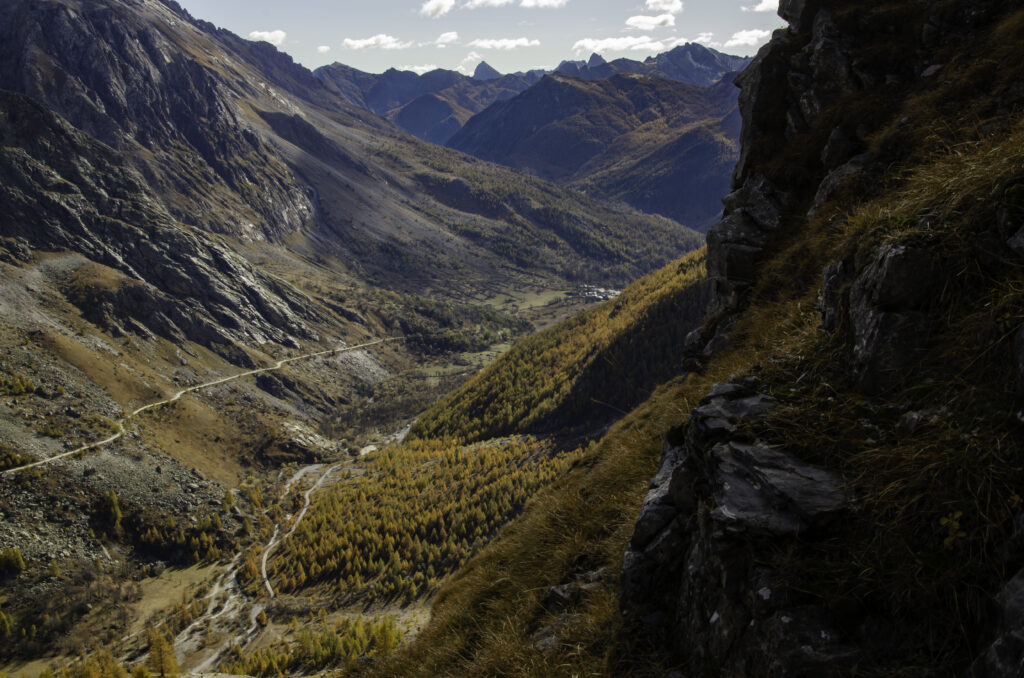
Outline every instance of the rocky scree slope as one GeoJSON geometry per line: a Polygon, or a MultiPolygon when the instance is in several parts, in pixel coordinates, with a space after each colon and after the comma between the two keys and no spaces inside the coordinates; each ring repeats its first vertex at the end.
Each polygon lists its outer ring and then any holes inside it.
{"type": "Polygon", "coordinates": [[[623,562],[620,600],[625,630],[618,661],[638,667],[637,654],[651,653],[686,675],[1019,675],[1024,669],[1021,526],[1021,395],[1024,391],[1024,307],[1021,296],[1024,160],[1020,151],[1024,90],[1020,71],[996,66],[1021,59],[1024,11],[1010,2],[885,3],[869,7],[836,1],[788,0],[779,9],[791,28],[777,32],[739,79],[743,145],[723,219],[708,232],[708,267],[715,289],[711,317],[685,344],[696,368],[742,367],[735,377],[712,388],[686,425],[670,432],[623,562]]]}
{"type": "Polygon", "coordinates": [[[308,299],[287,285],[254,269],[249,263],[203,231],[181,229],[139,172],[126,164],[119,153],[74,128],[36,102],[21,95],[0,90],[0,117],[4,130],[4,146],[0,156],[0,206],[7,216],[4,234],[38,250],[79,252],[93,261],[121,272],[119,278],[101,286],[84,284],[69,293],[93,322],[122,334],[128,330],[162,337],[176,343],[192,341],[237,359],[240,354],[230,348],[230,344],[258,345],[270,342],[298,346],[297,341],[318,338],[308,323],[325,319],[308,299]]]}
{"type": "Polygon", "coordinates": [[[628,74],[591,81],[560,75],[551,75],[518,96],[495,104],[469,121],[447,144],[475,156],[529,172],[543,178],[577,187],[593,195],[626,202],[639,209],[663,215],[703,231],[721,215],[720,197],[729,191],[729,177],[737,159],[736,88],[727,80],[705,88],[643,75],[628,74]]]}

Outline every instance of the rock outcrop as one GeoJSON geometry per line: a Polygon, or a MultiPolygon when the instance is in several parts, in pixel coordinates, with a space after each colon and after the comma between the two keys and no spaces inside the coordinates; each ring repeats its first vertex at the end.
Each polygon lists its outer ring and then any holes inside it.
{"type": "Polygon", "coordinates": [[[830,527],[850,507],[839,476],[743,436],[742,427],[778,406],[776,400],[756,390],[756,382],[717,384],[694,412],[681,440],[666,443],[658,475],[653,480],[624,559],[622,574],[622,610],[627,625],[646,635],[659,638],[689,675],[828,675],[830,663],[849,658],[855,653],[823,609],[800,604],[775,587],[773,573],[757,561],[758,550],[781,547],[787,540],[807,542],[828,536],[830,527]],[[767,651],[773,665],[754,670],[765,661],[767,651]]]}
{"type": "Polygon", "coordinates": [[[999,609],[999,633],[997,638],[985,649],[972,666],[972,675],[976,678],[1009,678],[1024,674],[1024,570],[1020,570],[1006,585],[996,598],[999,609]]]}
{"type": "Polygon", "coordinates": [[[71,300],[79,303],[91,318],[101,324],[122,326],[128,320],[176,343],[188,339],[238,358],[240,354],[226,347],[233,342],[252,345],[271,341],[288,345],[317,336],[308,323],[322,318],[308,300],[291,287],[254,269],[250,264],[203,232],[181,229],[139,173],[126,165],[119,154],[78,131],[31,99],[9,92],[0,92],[0,123],[5,131],[4,147],[0,153],[0,209],[6,216],[4,233],[37,250],[70,250],[122,274],[126,283],[103,289],[88,285],[67,292],[71,300]]]}
{"type": "Polygon", "coordinates": [[[859,387],[867,393],[879,393],[898,385],[903,375],[917,362],[927,343],[931,319],[926,311],[939,283],[939,264],[928,250],[903,246],[883,246],[877,250],[871,260],[854,279],[850,273],[857,265],[851,261],[841,261],[826,268],[819,304],[822,315],[822,327],[829,331],[836,331],[841,320],[852,332],[854,367],[859,387]]]}
{"type": "MultiPolygon", "coordinates": [[[[988,211],[946,208],[942,194],[898,227],[864,209],[857,213],[871,228],[850,218],[855,209],[901,182],[891,167],[916,167],[918,149],[898,138],[912,123],[907,112],[925,118],[924,93],[944,69],[936,53],[944,38],[970,44],[969,29],[1010,15],[1006,4],[943,6],[927,2],[899,8],[899,22],[881,9],[854,10],[850,5],[826,0],[782,0],[779,13],[791,26],[777,32],[737,80],[743,125],[740,154],[722,219],[708,233],[707,266],[715,288],[708,321],[681,346],[687,369],[699,371],[731,344],[731,334],[753,299],[777,299],[771,282],[793,274],[802,282],[782,288],[812,291],[819,280],[820,347],[840,351],[828,371],[855,400],[873,403],[868,416],[857,423],[910,449],[927,449],[927,428],[954,418],[935,397],[909,410],[916,378],[940,359],[935,342],[955,343],[958,325],[938,312],[966,299],[964,277],[1019,275],[1021,203],[1016,175],[969,198],[1001,205],[988,211]],[[964,248],[936,246],[937,233],[955,231],[964,248]],[[824,270],[796,262],[802,251],[815,251],[824,270]],[[890,421],[879,414],[896,393],[902,399],[890,421]],[[962,226],[965,212],[980,225],[962,226]],[[763,262],[781,252],[767,273],[763,262]]],[[[772,554],[814,557],[849,537],[844,521],[871,532],[853,507],[856,492],[837,469],[806,463],[787,450],[782,434],[769,446],[752,435],[757,419],[778,405],[752,382],[716,385],[692,414],[685,430],[671,432],[623,561],[621,607],[627,629],[664,651],[682,675],[803,676],[858,675],[857,667],[892,656],[901,632],[890,627],[898,611],[844,613],[845,600],[795,590],[772,554]]],[[[993,575],[992,629],[972,628],[957,657],[965,671],[976,655],[970,675],[1004,678],[1024,672],[1024,574],[1018,571],[1024,555],[1016,540],[1003,560],[1010,581],[993,575]]],[[[991,360],[1024,392],[1024,332],[1016,316],[982,338],[991,360]]],[[[976,95],[998,116],[1018,124],[1005,100],[1013,99],[1019,115],[1020,75],[1003,96],[976,95]]],[[[1024,421],[1012,392],[1002,381],[994,388],[1003,420],[1024,421]]],[[[973,433],[943,441],[955,449],[973,433]]],[[[909,669],[933,676],[953,668],[909,669]]],[[[860,450],[881,446],[871,433],[860,450]]],[[[935,519],[948,531],[958,518],[935,519]]]]}

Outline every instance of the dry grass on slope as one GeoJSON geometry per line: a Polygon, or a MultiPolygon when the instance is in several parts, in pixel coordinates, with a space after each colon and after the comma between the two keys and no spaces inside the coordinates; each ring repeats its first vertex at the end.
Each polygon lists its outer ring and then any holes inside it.
{"type": "MultiPolygon", "coordinates": [[[[857,516],[836,539],[818,552],[775,553],[776,564],[788,573],[790,585],[809,601],[824,602],[850,627],[885,619],[900,626],[901,656],[895,660],[880,659],[872,670],[883,675],[898,668],[946,666],[964,670],[986,639],[981,635],[989,626],[990,600],[1022,562],[1011,541],[1014,517],[1021,512],[1024,455],[1012,339],[1024,324],[1024,263],[996,235],[1007,222],[1014,231],[1024,223],[1024,122],[1016,121],[1005,134],[958,143],[907,175],[900,189],[856,210],[839,238],[818,238],[817,250],[827,260],[865,261],[878,245],[902,245],[930,252],[942,272],[928,308],[932,326],[921,330],[924,342],[921,358],[902,367],[903,382],[879,397],[867,397],[855,387],[846,368],[850,355],[850,335],[814,338],[801,353],[786,355],[765,375],[783,404],[754,433],[805,458],[842,470],[857,501],[857,516]]],[[[789,259],[812,238],[780,256],[776,263],[789,259]]],[[[809,293],[801,303],[814,303],[809,293]]]]}
{"type": "Polygon", "coordinates": [[[369,672],[373,676],[501,675],[530,677],[605,674],[629,669],[644,673],[646,663],[656,664],[650,647],[616,654],[644,655],[640,666],[607,666],[619,626],[617,581],[622,558],[649,481],[656,469],[665,432],[681,425],[712,384],[750,366],[766,362],[774,354],[791,352],[806,339],[812,309],[798,304],[763,308],[757,321],[773,328],[717,358],[704,375],[692,374],[669,381],[619,423],[567,474],[528,503],[522,517],[506,528],[492,544],[469,562],[437,596],[430,625],[407,647],[369,672]],[[549,588],[602,570],[599,589],[566,616],[544,604],[549,588]],[[558,645],[547,649],[537,646],[545,628],[557,624],[558,645]]]}

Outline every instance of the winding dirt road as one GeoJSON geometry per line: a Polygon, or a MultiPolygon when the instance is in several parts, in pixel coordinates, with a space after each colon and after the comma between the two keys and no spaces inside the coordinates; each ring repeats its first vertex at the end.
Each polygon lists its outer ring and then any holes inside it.
{"type": "Polygon", "coordinates": [[[65,458],[110,444],[125,435],[125,423],[145,411],[174,402],[186,394],[239,379],[248,376],[276,370],[290,363],[322,356],[347,352],[381,344],[390,341],[401,341],[403,337],[390,337],[352,346],[340,347],[279,360],[273,366],[251,370],[200,384],[180,390],[168,398],[141,406],[117,421],[118,432],[102,440],[87,444],[66,452],[35,462],[0,472],[0,476],[11,475],[21,471],[49,464],[65,458]]]}
{"type": "MultiPolygon", "coordinates": [[[[270,582],[267,571],[267,565],[270,554],[279,544],[282,540],[292,535],[310,507],[311,496],[334,470],[345,464],[347,462],[339,462],[328,467],[315,483],[304,492],[304,504],[288,532],[280,537],[280,525],[275,525],[274,534],[263,550],[261,565],[261,574],[264,585],[271,599],[275,597],[275,592],[270,582]]],[[[302,468],[289,482],[284,489],[283,495],[287,495],[291,485],[307,472],[320,468],[322,465],[317,464],[302,468]]],[[[284,519],[291,519],[291,514],[284,519]]]]}

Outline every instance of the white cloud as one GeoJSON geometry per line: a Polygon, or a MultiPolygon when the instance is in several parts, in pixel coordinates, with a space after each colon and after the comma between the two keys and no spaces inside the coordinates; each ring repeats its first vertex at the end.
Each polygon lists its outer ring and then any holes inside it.
{"type": "Polygon", "coordinates": [[[673,14],[680,14],[683,10],[683,4],[682,0],[646,0],[646,8],[649,10],[667,12],[673,14]]]}
{"type": "Polygon", "coordinates": [[[522,47],[532,47],[541,45],[538,39],[529,39],[525,38],[481,39],[476,39],[469,42],[469,46],[484,49],[491,49],[510,50],[522,47]]]}
{"type": "Polygon", "coordinates": [[[482,55],[475,51],[471,51],[467,55],[460,63],[455,70],[467,75],[471,74],[470,66],[474,66],[482,60],[482,55]]]}
{"type": "Polygon", "coordinates": [[[771,31],[759,29],[749,29],[736,32],[724,45],[727,48],[745,46],[754,46],[771,35],[771,31]]]}
{"type": "Polygon", "coordinates": [[[625,23],[628,27],[637,29],[643,31],[650,31],[660,27],[670,27],[675,26],[675,17],[671,14],[666,13],[661,15],[655,16],[638,15],[628,18],[625,23]]]}
{"type": "Polygon", "coordinates": [[[596,53],[623,51],[645,51],[660,52],[665,50],[665,43],[654,39],[649,36],[624,36],[602,39],[596,39],[588,38],[577,41],[573,46],[573,51],[578,54],[585,53],[596,53]]]}
{"type": "Polygon", "coordinates": [[[722,47],[721,42],[713,40],[714,34],[713,32],[703,32],[698,34],[698,35],[693,41],[699,44],[709,47],[722,47]]]}
{"type": "Polygon", "coordinates": [[[284,42],[286,38],[286,32],[282,30],[275,30],[271,31],[253,31],[249,33],[248,38],[250,40],[267,42],[275,46],[281,46],[284,42]]]}
{"type": "Polygon", "coordinates": [[[514,3],[516,0],[468,0],[463,6],[468,9],[474,9],[482,7],[499,7],[514,3]]]}
{"type": "Polygon", "coordinates": [[[427,0],[422,6],[419,13],[424,16],[431,18],[437,18],[450,12],[455,7],[455,0],[427,0]]]}
{"type": "Polygon", "coordinates": [[[365,39],[351,39],[347,38],[343,40],[343,46],[348,49],[355,49],[355,50],[376,48],[393,50],[396,49],[405,49],[413,46],[414,42],[402,42],[392,36],[384,34],[379,34],[365,39]]]}
{"type": "Polygon", "coordinates": [[[752,6],[744,6],[740,9],[745,12],[778,12],[779,2],[778,0],[760,0],[759,4],[752,6]]]}
{"type": "Polygon", "coordinates": [[[458,40],[459,36],[457,32],[451,31],[453,32],[446,32],[440,35],[434,42],[435,45],[439,47],[444,47],[449,44],[456,42],[458,40]]]}
{"type": "Polygon", "coordinates": [[[433,64],[427,64],[425,65],[411,65],[399,66],[396,70],[403,71],[409,71],[414,72],[420,75],[437,69],[438,67],[433,64]]]}
{"type": "Polygon", "coordinates": [[[321,45],[316,48],[317,53],[324,54],[331,50],[331,47],[327,45],[321,45]]]}
{"type": "Polygon", "coordinates": [[[559,8],[563,7],[567,4],[568,0],[521,0],[520,6],[526,8],[559,8]]]}

